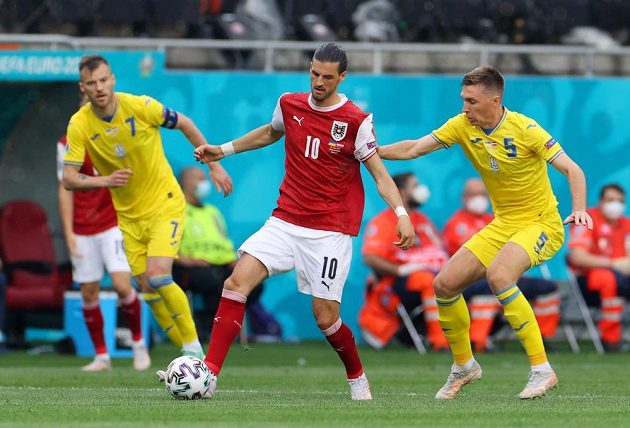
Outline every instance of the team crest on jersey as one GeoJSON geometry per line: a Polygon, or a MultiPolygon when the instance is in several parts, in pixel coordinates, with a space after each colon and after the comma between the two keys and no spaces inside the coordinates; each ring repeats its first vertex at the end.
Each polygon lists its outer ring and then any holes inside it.
{"type": "Polygon", "coordinates": [[[332,138],[336,141],[340,141],[344,139],[346,135],[348,127],[348,123],[339,121],[334,121],[332,126],[331,133],[332,138]]]}
{"type": "Polygon", "coordinates": [[[115,155],[119,158],[122,158],[126,156],[127,154],[125,149],[121,144],[117,144],[114,148],[115,155]]]}
{"type": "Polygon", "coordinates": [[[499,166],[498,161],[493,157],[491,156],[489,157],[490,167],[493,172],[498,172],[499,168],[499,166]]]}

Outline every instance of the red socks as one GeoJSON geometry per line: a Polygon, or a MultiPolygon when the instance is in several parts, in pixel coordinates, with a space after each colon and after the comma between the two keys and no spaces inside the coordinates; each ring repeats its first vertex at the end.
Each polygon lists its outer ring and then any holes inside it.
{"type": "Polygon", "coordinates": [[[84,303],[83,310],[84,319],[91,338],[95,349],[96,355],[107,354],[107,348],[105,342],[103,329],[104,323],[102,314],[99,302],[98,301],[88,304],[84,303]]]}
{"type": "Polygon", "coordinates": [[[347,379],[355,379],[359,377],[364,373],[352,332],[339,318],[332,326],[322,332],[332,347],[337,353],[345,366],[347,375],[347,379]]]}
{"type": "Polygon", "coordinates": [[[219,305],[214,320],[207,354],[205,358],[205,362],[208,367],[214,374],[218,376],[231,345],[241,329],[245,310],[246,296],[234,291],[227,290],[223,290],[219,305]]]}
{"type": "Polygon", "coordinates": [[[121,311],[124,315],[126,319],[128,327],[129,327],[132,333],[132,338],[134,342],[136,342],[142,339],[141,320],[141,309],[140,302],[137,296],[137,292],[132,287],[131,293],[124,299],[120,299],[121,307],[121,311]]]}

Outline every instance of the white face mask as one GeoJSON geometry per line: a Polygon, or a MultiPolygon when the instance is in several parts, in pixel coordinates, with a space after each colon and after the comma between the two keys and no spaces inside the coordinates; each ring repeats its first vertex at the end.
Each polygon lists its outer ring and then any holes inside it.
{"type": "Polygon", "coordinates": [[[487,212],[489,205],[489,199],[485,196],[479,195],[471,198],[467,200],[465,206],[468,211],[477,214],[482,214],[487,212]]]}
{"type": "Polygon", "coordinates": [[[202,200],[211,193],[212,188],[210,182],[207,180],[202,180],[204,181],[199,181],[196,185],[195,191],[194,193],[196,198],[201,201],[202,200]]]}
{"type": "Polygon", "coordinates": [[[430,197],[430,191],[427,186],[423,184],[419,184],[419,185],[415,187],[412,191],[411,196],[412,201],[418,206],[420,206],[426,203],[430,197]]]}
{"type": "Polygon", "coordinates": [[[607,202],[603,204],[602,209],[603,214],[608,220],[613,221],[617,220],[624,214],[625,210],[625,203],[616,200],[614,201],[607,202]]]}

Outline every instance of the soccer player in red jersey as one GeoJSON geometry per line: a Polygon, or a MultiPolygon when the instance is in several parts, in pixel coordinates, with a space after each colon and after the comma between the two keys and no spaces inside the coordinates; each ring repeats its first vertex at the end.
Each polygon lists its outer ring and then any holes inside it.
{"type": "Polygon", "coordinates": [[[622,338],[622,317],[626,298],[630,298],[630,218],[624,215],[625,209],[625,190],[617,184],[609,184],[602,187],[600,192],[599,205],[588,210],[594,221],[594,226],[592,230],[579,225],[574,225],[571,230],[568,259],[571,266],[576,271],[579,282],[582,288],[599,296],[602,312],[598,325],[602,341],[607,351],[619,351],[622,338]]]}
{"type": "Polygon", "coordinates": [[[210,395],[215,391],[216,380],[232,342],[240,330],[247,296],[258,283],[272,275],[296,269],[299,291],[312,296],[314,314],[317,324],[345,366],[352,400],[371,400],[370,388],[358,355],[352,332],[340,319],[340,304],[343,287],[350,268],[352,250],[351,237],[358,235],[364,206],[364,191],[360,173],[360,163],[364,164],[374,179],[379,193],[397,215],[397,246],[405,250],[414,243],[414,230],[395,185],[376,151],[377,144],[373,130],[372,115],[364,112],[336,90],[346,76],[347,61],[345,52],[334,43],[326,43],[319,47],[314,54],[310,67],[311,93],[284,93],[279,99],[270,124],[254,129],[244,136],[220,146],[205,145],[195,149],[195,158],[204,163],[218,160],[228,155],[260,148],[275,143],[285,135],[286,170],[276,208],[263,227],[246,241],[239,250],[241,256],[231,276],[225,281],[223,294],[217,311],[205,361],[214,375],[210,395]]]}
{"type": "MultiPolygon", "coordinates": [[[[76,192],[66,190],[61,183],[63,168],[63,161],[67,148],[66,136],[62,136],[57,145],[57,170],[60,183],[58,193],[60,213],[65,237],[73,268],[73,280],[79,284],[82,298],[84,319],[95,349],[95,359],[81,370],[90,372],[111,370],[111,360],[107,350],[103,330],[104,322],[99,303],[99,284],[103,276],[103,266],[107,267],[114,289],[119,297],[121,308],[132,334],[133,366],[135,370],[145,370],[150,367],[151,361],[141,332],[141,307],[136,291],[131,285],[130,269],[123,248],[123,240],[109,190],[105,188],[76,192]]],[[[80,173],[90,176],[97,175],[87,152],[80,173]]],[[[87,102],[87,97],[82,95],[81,107],[87,102]]]]}

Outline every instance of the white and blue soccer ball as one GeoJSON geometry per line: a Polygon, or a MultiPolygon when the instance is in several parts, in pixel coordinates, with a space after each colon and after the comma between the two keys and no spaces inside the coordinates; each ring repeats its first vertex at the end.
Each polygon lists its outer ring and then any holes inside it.
{"type": "Polygon", "coordinates": [[[198,358],[190,356],[180,356],[172,361],[167,367],[165,375],[165,386],[168,392],[176,399],[185,399],[190,400],[204,398],[210,398],[212,395],[210,389],[212,381],[212,375],[205,363],[198,358]]]}

